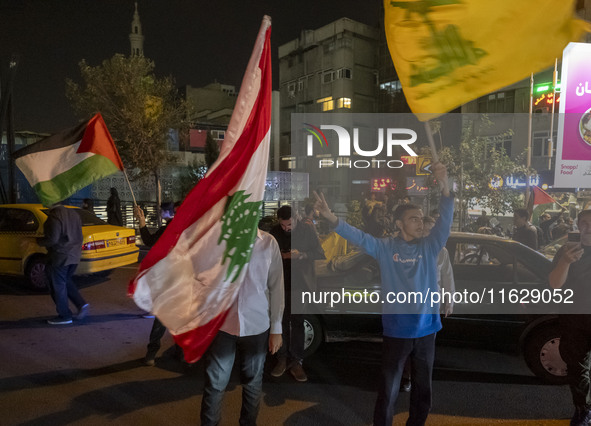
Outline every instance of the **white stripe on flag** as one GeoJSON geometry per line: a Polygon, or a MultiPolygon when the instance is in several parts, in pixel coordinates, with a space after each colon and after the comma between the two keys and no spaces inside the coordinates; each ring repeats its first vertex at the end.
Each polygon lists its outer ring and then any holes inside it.
{"type": "MultiPolygon", "coordinates": [[[[237,280],[233,283],[226,281],[227,264],[221,264],[226,243],[217,244],[221,233],[221,220],[227,201],[226,196],[196,222],[191,226],[184,230],[175,246],[166,257],[161,260],[139,278],[133,297],[137,305],[143,309],[154,313],[167,327],[172,334],[177,335],[206,324],[222,312],[228,309],[249,266],[244,268],[237,280]]],[[[270,132],[269,130],[255,152],[237,190],[242,190],[253,195],[246,201],[260,201],[263,197],[266,174],[260,172],[267,167],[270,132]]]]}
{"type": "Polygon", "coordinates": [[[61,148],[33,153],[16,159],[15,163],[27,178],[32,187],[41,182],[48,181],[61,174],[69,170],[86,159],[96,155],[92,152],[76,153],[82,141],[79,141],[74,144],[61,148]]]}

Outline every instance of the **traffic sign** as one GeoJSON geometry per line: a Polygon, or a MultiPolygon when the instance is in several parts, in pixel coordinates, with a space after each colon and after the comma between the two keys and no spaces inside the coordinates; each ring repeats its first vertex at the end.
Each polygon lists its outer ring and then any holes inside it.
{"type": "Polygon", "coordinates": [[[427,156],[419,156],[417,160],[416,169],[416,175],[429,175],[432,173],[431,170],[432,158],[427,156]]]}

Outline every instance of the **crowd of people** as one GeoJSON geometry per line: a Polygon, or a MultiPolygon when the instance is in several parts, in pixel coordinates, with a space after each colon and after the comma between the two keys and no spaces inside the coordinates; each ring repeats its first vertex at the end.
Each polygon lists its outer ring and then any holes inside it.
{"type": "MultiPolygon", "coordinates": [[[[277,211],[277,223],[268,233],[258,229],[250,262],[254,265],[245,276],[238,295],[221,327],[203,358],[205,367],[205,384],[201,408],[201,424],[206,425],[220,424],[222,402],[235,358],[239,356],[241,372],[242,398],[240,424],[255,425],[262,396],[263,371],[268,352],[274,356],[271,375],[278,378],[288,371],[297,382],[305,382],[303,315],[292,310],[293,278],[309,290],[315,288],[314,261],[325,258],[315,223],[320,214],[333,230],[376,259],[380,268],[383,289],[387,291],[455,291],[452,267],[445,245],[453,223],[454,198],[447,185],[447,170],[440,162],[432,166],[434,175],[441,184],[440,205],[425,217],[420,206],[405,198],[394,201],[386,197],[380,201],[373,196],[365,200],[362,209],[363,229],[358,229],[337,218],[322,195],[314,193],[316,203],[307,205],[302,218],[287,205],[277,211]]],[[[426,304],[409,305],[403,313],[395,304],[385,304],[382,313],[383,334],[382,367],[373,419],[373,425],[392,425],[396,400],[400,392],[411,391],[408,425],[424,425],[430,412],[432,400],[432,380],[436,334],[442,327],[441,318],[453,313],[453,304],[431,307],[426,304]]],[[[514,213],[514,228],[512,238],[536,249],[578,227],[581,242],[564,244],[554,258],[548,284],[553,288],[569,288],[576,292],[579,308],[591,299],[591,293],[587,282],[591,272],[591,210],[580,211],[576,224],[559,215],[542,214],[539,226],[532,226],[528,210],[518,208],[514,213]]],[[[79,217],[70,209],[57,205],[51,207],[45,226],[45,236],[38,241],[49,249],[51,293],[59,316],[48,321],[52,325],[71,324],[73,318],[80,320],[88,315],[89,305],[72,282],[71,277],[80,259],[81,225],[79,217]],[[70,301],[77,308],[76,315],[69,308],[70,301]]],[[[591,366],[591,315],[574,315],[565,309],[560,317],[561,335],[560,354],[566,362],[575,411],[570,425],[587,425],[591,420],[591,387],[589,379],[591,366]]],[[[147,229],[143,210],[136,205],[134,212],[144,244],[152,246],[174,218],[177,205],[161,206],[167,223],[153,233],[147,229]]],[[[166,327],[155,317],[144,361],[146,365],[153,365],[166,327]]],[[[474,222],[480,232],[492,228],[490,219],[484,214],[474,222]]],[[[86,202],[86,209],[92,209],[92,202],[86,202]]]]}

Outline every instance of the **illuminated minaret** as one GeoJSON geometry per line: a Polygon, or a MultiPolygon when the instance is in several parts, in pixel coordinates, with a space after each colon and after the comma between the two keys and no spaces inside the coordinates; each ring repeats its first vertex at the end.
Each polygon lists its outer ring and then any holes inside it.
{"type": "Polygon", "coordinates": [[[141,24],[138,11],[138,6],[136,1],[135,3],[135,10],[133,18],[131,25],[131,32],[129,36],[131,48],[131,56],[143,56],[143,47],[144,37],[142,33],[141,24]]]}

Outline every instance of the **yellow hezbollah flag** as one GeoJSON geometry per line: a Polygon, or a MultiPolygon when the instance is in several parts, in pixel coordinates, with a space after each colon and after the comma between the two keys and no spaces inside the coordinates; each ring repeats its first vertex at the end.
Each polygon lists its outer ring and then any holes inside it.
{"type": "Polygon", "coordinates": [[[426,120],[444,113],[471,100],[509,85],[545,68],[562,56],[563,49],[571,41],[578,41],[585,31],[589,31],[589,23],[573,18],[575,0],[425,0],[406,1],[384,0],[385,28],[389,49],[408,103],[414,113],[420,114],[419,119],[426,120]]]}

